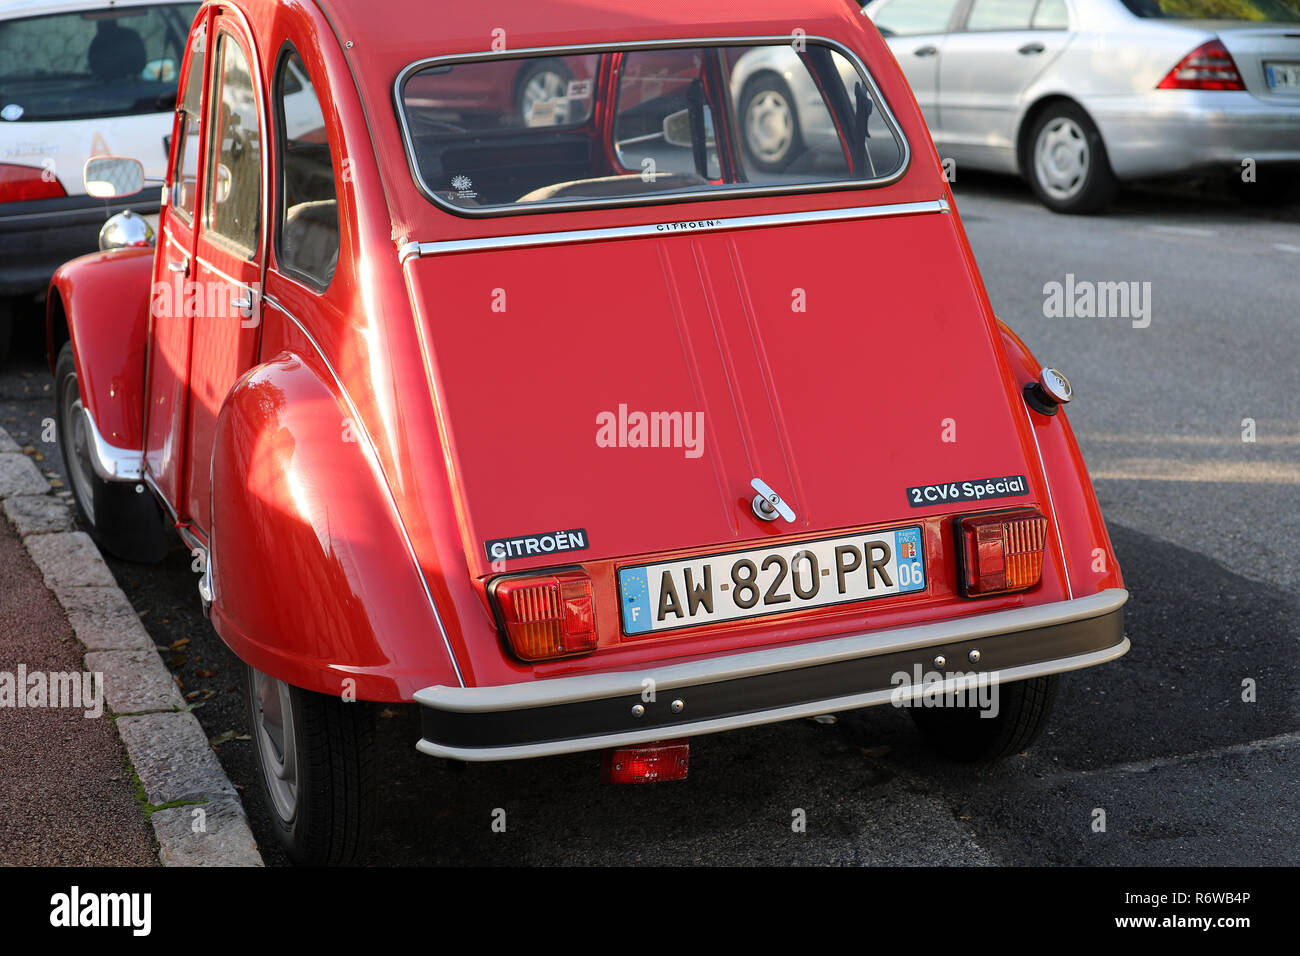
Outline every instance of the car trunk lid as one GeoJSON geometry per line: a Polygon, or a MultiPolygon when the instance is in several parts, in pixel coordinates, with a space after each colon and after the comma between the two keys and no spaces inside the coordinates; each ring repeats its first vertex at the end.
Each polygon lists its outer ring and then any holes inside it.
{"type": "Polygon", "coordinates": [[[947,498],[913,506],[907,488],[1026,474],[1027,495],[983,507],[1039,501],[1040,482],[1022,402],[1007,387],[1011,378],[952,216],[935,212],[894,217],[536,245],[522,248],[424,255],[407,263],[410,290],[423,328],[466,551],[478,573],[732,546],[736,542],[805,535],[980,507],[947,498]],[[760,521],[751,510],[754,477],[778,491],[797,515],[793,523],[760,521]],[[509,542],[506,560],[492,564],[489,542],[509,542]]]}

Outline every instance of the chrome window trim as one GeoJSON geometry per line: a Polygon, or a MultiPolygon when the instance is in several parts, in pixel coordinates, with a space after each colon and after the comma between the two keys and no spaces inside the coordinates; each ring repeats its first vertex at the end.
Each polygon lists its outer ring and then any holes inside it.
{"type": "Polygon", "coordinates": [[[409,170],[419,192],[439,208],[464,218],[481,219],[559,211],[710,201],[717,199],[812,193],[851,189],[877,188],[898,181],[910,167],[910,144],[884,96],[862,59],[851,49],[838,41],[819,36],[770,35],[652,40],[513,49],[425,57],[409,64],[398,73],[393,86],[393,106],[397,115],[409,170]],[[901,159],[898,169],[888,177],[865,180],[845,180],[832,182],[765,186],[742,186],[699,193],[667,193],[636,197],[618,197],[481,208],[458,207],[437,197],[422,177],[402,99],[402,88],[414,73],[431,66],[498,59],[520,59],[548,56],[706,46],[784,45],[797,41],[824,45],[847,58],[880,105],[880,112],[888,127],[901,145],[901,159]]]}
{"type": "Polygon", "coordinates": [[[887,204],[727,218],[686,220],[580,230],[482,237],[459,240],[409,241],[398,246],[399,261],[403,263],[414,257],[616,239],[645,238],[658,235],[692,235],[700,233],[751,228],[934,213],[947,213],[951,210],[945,198],[939,200],[887,204]]]}
{"type": "Polygon", "coordinates": [[[461,687],[465,687],[465,681],[423,569],[419,561],[390,484],[380,464],[376,446],[355,404],[331,362],[315,338],[300,320],[272,295],[263,295],[263,301],[277,310],[292,322],[312,346],[331,377],[340,397],[347,406],[349,416],[362,437],[369,456],[378,474],[396,525],[401,535],[407,555],[418,576],[433,614],[454,672],[461,687]]]}

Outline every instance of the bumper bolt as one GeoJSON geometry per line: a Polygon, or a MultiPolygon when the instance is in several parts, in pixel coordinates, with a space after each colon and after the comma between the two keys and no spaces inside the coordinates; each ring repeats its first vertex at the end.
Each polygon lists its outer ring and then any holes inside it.
{"type": "Polygon", "coordinates": [[[947,664],[946,657],[939,655],[933,659],[933,666],[937,669],[943,669],[947,664]]]}
{"type": "Polygon", "coordinates": [[[645,709],[642,704],[638,703],[631,708],[632,715],[639,718],[644,715],[645,709]]]}
{"type": "Polygon", "coordinates": [[[973,649],[968,653],[968,658],[971,663],[978,663],[981,659],[981,653],[978,649],[973,649]]]}
{"type": "Polygon", "coordinates": [[[672,713],[677,714],[681,713],[684,709],[684,701],[681,699],[676,699],[671,702],[670,707],[672,713]]]}

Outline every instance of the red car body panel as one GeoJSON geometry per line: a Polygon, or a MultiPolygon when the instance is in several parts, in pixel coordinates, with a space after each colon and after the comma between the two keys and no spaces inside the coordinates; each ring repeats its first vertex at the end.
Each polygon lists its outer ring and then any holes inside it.
{"type": "MultiPolygon", "coordinates": [[[[428,21],[428,6],[411,0],[387,2],[382,25],[365,4],[246,1],[204,7],[199,17],[226,16],[253,60],[263,130],[275,129],[267,101],[282,44],[291,42],[308,65],[333,147],[341,238],[337,271],[323,293],[281,270],[265,214],[261,258],[236,279],[261,282],[254,327],[202,328],[195,322],[148,318],[149,290],[140,257],[116,253],[67,264],[54,279],[103,434],[122,449],[142,449],[147,476],[188,536],[211,549],[214,626],[239,657],[283,681],[332,694],[350,677],[360,698],[397,702],[430,685],[484,687],[635,668],[1062,601],[1123,586],[1088,476],[1064,415],[1031,416],[1020,394],[1040,368],[1017,338],[995,319],[920,111],[885,44],[854,3],[756,1],[731,14],[703,14],[683,0],[654,5],[510,5],[509,50],[608,42],[786,35],[794,25],[859,53],[912,148],[909,168],[886,186],[482,218],[452,215],[427,200],[411,176],[393,103],[393,80],[406,65],[433,55],[488,51],[501,12],[466,6],[438,10],[436,33],[399,26],[428,21]],[[918,522],[930,573],[926,593],[637,637],[621,634],[615,578],[619,565],[918,522]],[[485,540],[551,528],[587,528],[591,547],[566,556],[512,559],[509,572],[566,564],[587,570],[595,587],[599,649],[587,656],[526,665],[507,652],[492,613],[485,540]],[[972,601],[959,596],[951,516],[1002,504],[1039,506],[1052,528],[1041,583],[1031,590],[972,601]],[[401,258],[406,244],[939,201],[953,211],[401,258]],[[623,406],[706,413],[701,456],[596,447],[594,413],[623,406]],[[1025,474],[1028,496],[979,504],[909,506],[908,486],[1025,474]],[[780,487],[799,512],[794,526],[761,521],[749,510],[754,476],[780,487]],[[113,322],[100,322],[82,290],[94,283],[96,300],[120,303],[113,322]],[[149,353],[148,382],[105,385],[149,353]],[[806,312],[791,310],[795,287],[807,290],[806,312]],[[942,440],[946,418],[955,421],[957,442],[942,440]],[[506,312],[491,309],[497,290],[505,290],[506,312]]],[[[165,206],[153,281],[167,281],[167,258],[183,246],[202,254],[202,242],[173,229],[165,206]]],[[[261,137],[267,169],[275,170],[277,137],[261,137]]],[[[591,135],[607,134],[610,118],[597,109],[591,135]]]]}
{"type": "Polygon", "coordinates": [[[89,410],[106,440],[121,448],[140,448],[143,434],[145,359],[149,325],[148,281],[153,267],[153,250],[144,247],[85,255],[62,265],[53,277],[47,304],[49,315],[47,346],[51,372],[63,341],[71,337],[83,402],[89,410]],[[105,302],[121,304],[112,321],[104,321],[101,311],[105,302]]]}

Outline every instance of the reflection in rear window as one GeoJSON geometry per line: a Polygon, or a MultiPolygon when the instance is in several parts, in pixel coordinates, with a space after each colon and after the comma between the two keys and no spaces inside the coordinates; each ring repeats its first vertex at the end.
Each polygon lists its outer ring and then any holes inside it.
{"type": "Polygon", "coordinates": [[[402,114],[415,167],[426,191],[437,201],[463,211],[528,211],[544,204],[645,202],[741,188],[823,188],[888,181],[901,172],[906,155],[903,139],[874,86],[844,53],[809,41],[800,50],[789,44],[644,48],[522,58],[507,57],[436,64],[414,71],[399,88],[402,114]]]}
{"type": "Polygon", "coordinates": [[[1135,15],[1147,18],[1233,20],[1273,22],[1300,22],[1300,0],[1122,0],[1135,15]]]}
{"type": "Polygon", "coordinates": [[[188,33],[198,8],[198,3],[101,9],[0,21],[0,117],[9,122],[73,119],[104,116],[167,112],[174,107],[178,76],[188,33]]]}

